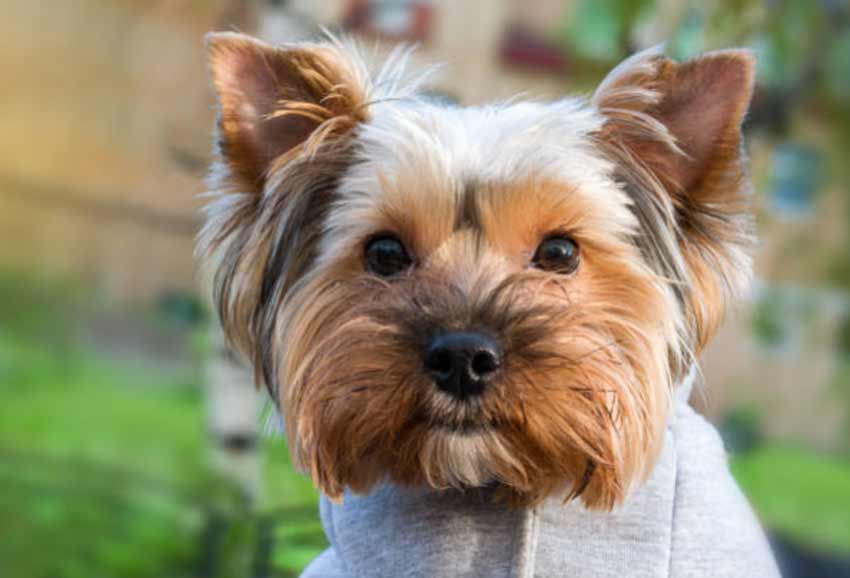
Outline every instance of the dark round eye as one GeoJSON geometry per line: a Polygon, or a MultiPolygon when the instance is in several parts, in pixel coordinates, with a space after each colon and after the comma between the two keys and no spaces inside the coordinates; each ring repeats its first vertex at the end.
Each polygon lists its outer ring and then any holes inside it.
{"type": "Polygon", "coordinates": [[[578,246],[575,241],[566,236],[560,235],[547,238],[541,242],[536,251],[532,261],[535,267],[545,270],[565,274],[572,273],[577,269],[579,262],[579,251],[578,246]]]}
{"type": "Polygon", "coordinates": [[[410,267],[412,261],[400,240],[390,235],[384,235],[373,238],[366,243],[364,257],[367,270],[382,277],[388,277],[401,272],[410,267]]]}

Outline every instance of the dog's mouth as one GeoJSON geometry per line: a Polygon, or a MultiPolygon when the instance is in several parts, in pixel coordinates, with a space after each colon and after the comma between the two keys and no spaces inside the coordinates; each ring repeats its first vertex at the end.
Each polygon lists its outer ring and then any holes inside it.
{"type": "Polygon", "coordinates": [[[435,432],[466,436],[496,431],[504,428],[506,424],[504,419],[490,408],[484,394],[461,399],[441,392],[432,392],[414,412],[411,418],[411,425],[423,427],[435,432]]]}
{"type": "Polygon", "coordinates": [[[428,420],[428,425],[433,429],[449,433],[461,435],[472,435],[498,429],[499,427],[498,423],[484,420],[468,418],[458,420],[448,419],[444,417],[433,417],[428,420]]]}
{"type": "Polygon", "coordinates": [[[416,423],[423,424],[431,430],[458,435],[472,435],[500,430],[505,426],[505,422],[494,417],[487,416],[477,408],[465,404],[459,407],[444,408],[440,411],[433,408],[419,412],[412,421],[416,423]]]}

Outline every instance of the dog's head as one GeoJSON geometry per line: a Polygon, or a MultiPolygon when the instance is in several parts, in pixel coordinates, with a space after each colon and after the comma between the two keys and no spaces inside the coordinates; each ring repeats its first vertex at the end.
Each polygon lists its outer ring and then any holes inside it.
{"type": "Polygon", "coordinates": [[[238,34],[220,34],[209,37],[211,71],[219,99],[218,160],[212,175],[213,196],[200,246],[214,273],[215,302],[230,342],[248,357],[283,413],[293,457],[332,498],[348,487],[363,492],[382,480],[437,488],[498,485],[514,503],[531,504],[551,494],[582,498],[589,507],[610,508],[651,469],[661,442],[673,386],[713,334],[730,301],[748,283],[751,236],[739,129],[752,92],[753,61],[745,51],[722,51],[680,64],[654,52],[640,53],[613,70],[589,101],[515,102],[468,108],[440,105],[416,94],[416,82],[403,78],[404,53],[398,51],[378,73],[372,75],[353,48],[337,42],[272,47],[238,34]]]}

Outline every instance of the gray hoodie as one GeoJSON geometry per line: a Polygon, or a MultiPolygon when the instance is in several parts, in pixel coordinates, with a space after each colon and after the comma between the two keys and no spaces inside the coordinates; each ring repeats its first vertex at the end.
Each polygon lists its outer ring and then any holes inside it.
{"type": "Polygon", "coordinates": [[[768,545],[750,506],[729,473],[725,451],[716,430],[689,406],[690,380],[677,391],[675,412],[669,420],[663,449],[657,465],[646,484],[635,490],[621,507],[609,513],[587,511],[578,501],[567,504],[553,497],[534,509],[510,511],[488,499],[486,490],[470,492],[415,490],[383,485],[364,498],[348,494],[342,504],[333,504],[323,497],[320,509],[324,528],[331,546],[304,571],[301,578],[621,578],[625,577],[646,578],[777,578],[779,574],[768,545]]]}

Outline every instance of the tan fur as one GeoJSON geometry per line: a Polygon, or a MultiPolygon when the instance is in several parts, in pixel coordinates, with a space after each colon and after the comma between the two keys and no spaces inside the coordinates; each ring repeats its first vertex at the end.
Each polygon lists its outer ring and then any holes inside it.
{"type": "MultiPolygon", "coordinates": [[[[397,482],[441,487],[497,481],[509,487],[512,503],[533,503],[558,490],[581,495],[589,506],[611,508],[654,461],[669,399],[668,348],[675,346],[675,327],[657,321],[672,318],[676,307],[662,280],[641,264],[636,250],[627,240],[628,229],[606,228],[582,202],[581,194],[562,184],[521,182],[494,193],[485,187],[467,192],[482,204],[481,228],[451,231],[457,216],[449,215],[443,229],[448,235],[417,272],[389,284],[363,275],[355,252],[325,269],[314,270],[295,290],[280,312],[276,346],[282,353],[276,379],[287,386],[281,404],[297,463],[310,470],[317,484],[332,497],[346,486],[362,492],[385,476],[397,482]],[[441,398],[422,371],[421,351],[428,337],[441,329],[482,329],[501,336],[508,364],[498,385],[474,409],[441,398]],[[526,269],[527,257],[550,230],[570,230],[582,248],[583,268],[570,279],[526,269]],[[463,424],[472,415],[486,431],[456,437],[433,429],[435,423],[463,424]],[[524,197],[544,201],[538,214],[516,211],[513,199],[524,197]],[[519,246],[498,244],[508,230],[520,235],[519,246]]],[[[434,228],[433,219],[413,215],[408,229],[434,228]]],[[[359,247],[359,239],[351,239],[350,247],[359,247]]]]}
{"type": "Polygon", "coordinates": [[[213,82],[220,98],[219,129],[219,152],[224,168],[212,174],[214,199],[207,208],[208,219],[199,239],[199,254],[213,262],[215,295],[220,319],[230,343],[254,361],[260,373],[262,349],[256,338],[268,320],[263,320],[263,303],[286,293],[289,284],[303,274],[314,254],[326,208],[336,181],[349,162],[347,133],[366,117],[366,92],[360,81],[363,73],[341,54],[337,44],[305,45],[289,48],[275,48],[239,34],[210,34],[208,42],[213,82]],[[265,275],[277,271],[272,285],[265,275]]]}
{"type": "Polygon", "coordinates": [[[729,50],[712,53],[692,61],[680,64],[652,51],[637,55],[613,72],[599,88],[593,102],[608,119],[599,136],[602,147],[620,164],[622,178],[631,184],[638,204],[644,202],[675,238],[676,249],[671,238],[662,250],[666,261],[663,265],[673,277],[681,277],[693,348],[697,353],[708,343],[722,321],[729,306],[749,284],[751,267],[749,253],[753,244],[751,216],[749,210],[749,186],[741,149],[740,126],[752,95],[754,64],[752,56],[745,51],[729,50]]]}
{"type": "Polygon", "coordinates": [[[261,192],[266,178],[303,151],[312,152],[329,137],[344,134],[366,117],[366,96],[360,84],[360,71],[340,53],[340,47],[334,44],[305,44],[294,47],[273,47],[242,35],[220,33],[209,35],[207,42],[213,81],[220,98],[219,132],[222,155],[239,181],[233,185],[248,191],[261,192]]]}
{"type": "Polygon", "coordinates": [[[395,61],[373,82],[357,52],[340,42],[273,48],[239,35],[218,35],[210,41],[212,76],[220,101],[220,159],[211,178],[213,197],[198,248],[214,272],[214,296],[228,339],[250,359],[283,415],[294,460],[329,497],[340,497],[346,488],[363,493],[382,481],[439,488],[499,485],[498,495],[513,505],[532,505],[547,497],[581,498],[588,507],[610,509],[651,472],[662,443],[672,389],[717,328],[730,300],[743,289],[748,273],[749,225],[738,128],[751,91],[752,64],[742,52],[721,53],[680,65],[651,52],[625,62],[602,83],[589,108],[573,103],[475,109],[466,115],[420,101],[400,85],[402,67],[395,61]],[[461,401],[437,389],[423,367],[423,352],[433,337],[445,331],[480,331],[497,338],[504,352],[498,375],[481,396],[461,401]],[[392,278],[378,278],[364,268],[364,246],[371,237],[397,235],[410,254],[412,268],[392,278]],[[579,249],[579,267],[569,275],[541,271],[531,261],[540,242],[554,234],[572,237],[579,249]],[[474,136],[501,122],[498,147],[474,136]]]}

